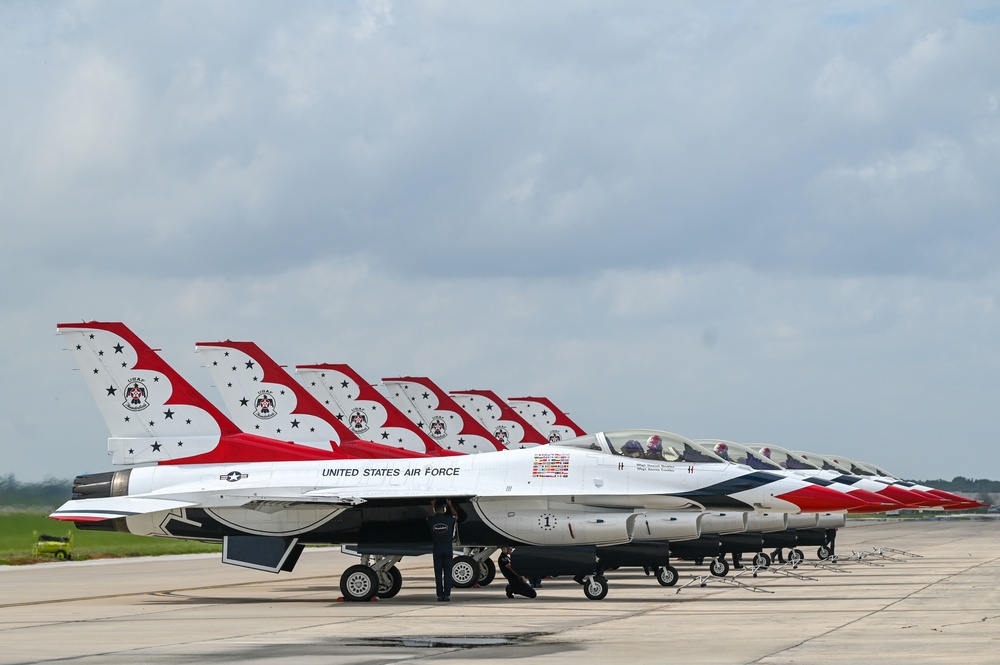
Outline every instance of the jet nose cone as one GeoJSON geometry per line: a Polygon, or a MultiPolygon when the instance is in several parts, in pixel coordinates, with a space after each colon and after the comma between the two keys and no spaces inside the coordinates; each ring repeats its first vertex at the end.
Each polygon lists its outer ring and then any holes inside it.
{"type": "Polygon", "coordinates": [[[980,502],[949,492],[934,488],[924,491],[938,498],[943,502],[943,506],[945,510],[966,510],[984,506],[980,502]]]}
{"type": "Polygon", "coordinates": [[[866,502],[867,506],[860,508],[852,509],[848,512],[857,513],[879,513],[899,509],[905,507],[903,504],[889,497],[865,490],[861,489],[849,491],[849,494],[862,501],[866,502]]]}
{"type": "Polygon", "coordinates": [[[828,512],[849,511],[853,509],[866,507],[867,503],[848,494],[816,485],[810,485],[779,495],[778,498],[796,505],[804,512],[828,512]]]}
{"type": "Polygon", "coordinates": [[[895,486],[888,485],[875,493],[881,496],[887,497],[898,502],[904,506],[912,508],[919,507],[926,504],[924,499],[923,499],[913,491],[895,486]]]}

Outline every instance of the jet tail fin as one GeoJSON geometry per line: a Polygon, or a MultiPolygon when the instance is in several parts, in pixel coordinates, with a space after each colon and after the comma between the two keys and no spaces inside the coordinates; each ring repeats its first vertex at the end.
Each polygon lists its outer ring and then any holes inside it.
{"type": "Polygon", "coordinates": [[[425,377],[383,378],[391,401],[412,421],[426,431],[428,435],[446,449],[466,453],[488,452],[506,449],[486,429],[433,382],[425,377]]]}
{"type": "Polygon", "coordinates": [[[520,415],[533,424],[540,431],[547,436],[549,442],[587,435],[585,431],[549,399],[545,397],[516,397],[507,400],[520,415]]]}
{"type": "Polygon", "coordinates": [[[124,324],[119,322],[58,323],[57,329],[67,343],[110,431],[109,450],[115,464],[177,461],[214,450],[221,437],[237,434],[240,430],[222,412],[183,378],[152,349],[124,324]]]}
{"type": "Polygon", "coordinates": [[[308,391],[328,409],[344,420],[357,437],[385,445],[434,456],[445,456],[457,454],[444,448],[407,418],[395,405],[347,364],[297,365],[296,369],[308,391]]]}
{"type": "Polygon", "coordinates": [[[254,342],[197,342],[196,349],[203,357],[227,408],[236,422],[244,431],[328,450],[335,445],[360,438],[254,342]]]}
{"type": "Polygon", "coordinates": [[[495,393],[487,390],[469,390],[467,391],[451,391],[450,394],[458,404],[481,423],[506,449],[521,449],[549,443],[548,439],[495,393]]]}

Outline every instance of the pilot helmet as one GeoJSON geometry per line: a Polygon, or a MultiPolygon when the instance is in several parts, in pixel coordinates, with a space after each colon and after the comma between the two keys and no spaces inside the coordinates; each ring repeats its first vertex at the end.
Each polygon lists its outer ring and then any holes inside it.
{"type": "Polygon", "coordinates": [[[660,436],[654,434],[649,437],[647,441],[647,450],[650,452],[662,452],[662,441],[660,436]]]}
{"type": "Polygon", "coordinates": [[[718,442],[715,447],[714,450],[717,455],[722,456],[726,455],[728,452],[728,445],[723,442],[718,442]]]}
{"type": "Polygon", "coordinates": [[[767,458],[771,458],[771,450],[769,447],[765,447],[760,450],[760,451],[763,456],[767,458]]]}
{"type": "Polygon", "coordinates": [[[642,454],[642,446],[639,441],[635,440],[627,440],[622,446],[622,453],[627,455],[638,454],[642,454]]]}

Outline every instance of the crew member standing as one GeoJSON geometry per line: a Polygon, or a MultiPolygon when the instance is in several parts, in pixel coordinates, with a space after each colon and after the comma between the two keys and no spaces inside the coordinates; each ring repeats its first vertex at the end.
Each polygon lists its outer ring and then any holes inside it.
{"type": "Polygon", "coordinates": [[[450,499],[443,503],[439,500],[431,503],[435,515],[426,519],[431,532],[433,547],[433,558],[437,601],[449,602],[452,583],[451,571],[453,551],[452,545],[457,517],[457,513],[450,499]]]}

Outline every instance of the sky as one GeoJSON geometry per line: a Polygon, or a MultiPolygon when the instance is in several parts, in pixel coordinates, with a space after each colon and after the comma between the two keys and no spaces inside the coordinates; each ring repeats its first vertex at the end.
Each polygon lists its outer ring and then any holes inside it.
{"type": "Polygon", "coordinates": [[[215,403],[222,402],[193,349],[196,341],[253,340],[281,364],[348,362],[372,383],[393,375],[429,376],[446,390],[489,389],[507,396],[547,395],[587,431],[654,427],[687,436],[765,443],[870,461],[906,478],[1000,477],[1000,50],[1000,4],[993,2],[490,2],[271,2],[6,2],[0,3],[0,350],[0,472],[28,482],[110,469],[106,426],[54,327],[63,321],[124,321],[215,403]]]}

